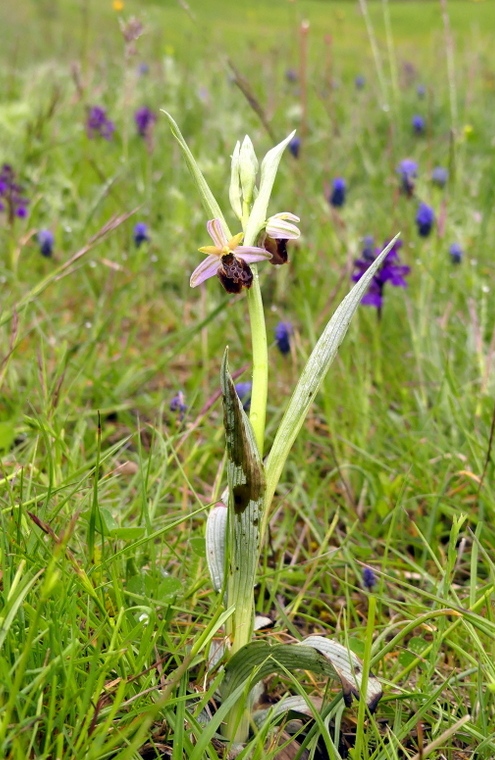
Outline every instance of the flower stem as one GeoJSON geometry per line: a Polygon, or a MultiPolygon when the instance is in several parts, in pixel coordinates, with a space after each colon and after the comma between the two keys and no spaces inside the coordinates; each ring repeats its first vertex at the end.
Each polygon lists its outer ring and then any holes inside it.
{"type": "Polygon", "coordinates": [[[253,279],[252,285],[248,292],[248,305],[251,327],[253,362],[253,379],[250,414],[250,420],[254,433],[260,456],[263,457],[264,438],[268,387],[268,350],[265,319],[260,285],[257,268],[252,265],[253,279]]]}
{"type": "MultiPolygon", "coordinates": [[[[251,265],[253,280],[251,287],[247,292],[247,296],[251,330],[253,362],[251,402],[250,413],[250,419],[261,458],[263,457],[265,427],[268,386],[268,350],[265,318],[257,265],[251,265]]],[[[244,200],[242,224],[245,233],[250,215],[250,205],[244,200]]],[[[248,235],[244,240],[244,245],[255,245],[254,235],[248,235]]]]}

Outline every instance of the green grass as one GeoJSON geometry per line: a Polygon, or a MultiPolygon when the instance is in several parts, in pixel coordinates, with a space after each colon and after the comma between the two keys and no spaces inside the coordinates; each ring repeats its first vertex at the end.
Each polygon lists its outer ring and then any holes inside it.
{"type": "MultiPolygon", "coordinates": [[[[379,244],[401,230],[404,260],[411,266],[408,288],[388,290],[381,321],[370,307],[361,307],[288,460],[277,492],[255,593],[257,609],[278,621],[270,636],[282,643],[312,633],[328,634],[363,657],[369,648],[373,668],[386,688],[375,717],[356,706],[344,711],[335,686],[308,674],[272,678],[267,685],[272,699],[294,690],[325,698],[321,714],[305,731],[309,757],[408,758],[440,738],[427,757],[495,757],[494,476],[492,453],[494,326],[493,144],[495,103],[494,7],[491,2],[450,2],[448,9],[454,40],[453,77],[449,78],[440,4],[414,2],[389,4],[393,46],[387,45],[384,4],[368,7],[384,83],[380,85],[365,23],[354,2],[228,3],[210,0],[190,4],[196,23],[176,4],[126,2],[123,17],[136,13],[146,22],[135,56],[128,63],[112,2],[16,2],[2,5],[0,20],[5,39],[0,52],[0,164],[11,163],[30,197],[29,216],[10,227],[1,212],[0,443],[1,594],[0,631],[0,757],[16,760],[224,757],[206,715],[215,716],[217,681],[208,673],[209,641],[221,639],[222,602],[212,590],[205,558],[204,530],[207,513],[225,486],[222,410],[217,396],[222,353],[228,344],[231,369],[250,379],[250,336],[244,297],[229,297],[212,281],[194,291],[187,284],[207,235],[201,202],[164,119],[158,119],[150,148],[135,134],[133,111],[144,103],[175,117],[226,212],[231,149],[247,131],[261,155],[273,144],[231,79],[223,56],[230,55],[256,95],[278,140],[302,126],[304,142],[299,160],[284,155],[272,209],[298,213],[304,237],[290,249],[289,267],[261,269],[270,342],[280,319],[294,323],[293,352],[285,358],[272,346],[267,451],[295,382],[328,318],[347,291],[362,237],[371,233],[379,244]],[[414,224],[415,202],[399,194],[396,166],[406,156],[419,161],[416,195],[434,206],[440,221],[430,238],[418,238],[414,224]],[[285,69],[299,67],[299,20],[310,20],[307,125],[301,124],[299,89],[285,80],[285,69]],[[117,127],[114,141],[88,140],[83,127],[87,105],[104,104],[117,127]],[[350,191],[343,211],[330,211],[323,188],[334,176],[345,176],[350,191]],[[109,220],[134,210],[80,258],[56,274],[109,220]],[[56,234],[53,259],[40,257],[35,233],[46,226],[56,234]],[[131,233],[136,220],[148,222],[152,241],[136,250],[131,233]],[[444,191],[430,185],[430,171],[436,165],[449,166],[450,178],[444,191]],[[189,406],[183,422],[168,407],[180,388],[189,406]],[[427,117],[427,135],[416,138],[409,122],[417,112],[427,117]],[[364,564],[378,575],[372,597],[361,587],[364,564]],[[451,241],[462,243],[465,259],[455,268],[447,255],[451,241]],[[352,82],[361,72],[367,85],[357,93],[352,82]],[[140,62],[150,65],[147,76],[135,73],[140,62]],[[416,96],[419,83],[428,86],[424,101],[416,96]]],[[[261,727],[242,757],[276,757],[275,740],[261,727]]]]}

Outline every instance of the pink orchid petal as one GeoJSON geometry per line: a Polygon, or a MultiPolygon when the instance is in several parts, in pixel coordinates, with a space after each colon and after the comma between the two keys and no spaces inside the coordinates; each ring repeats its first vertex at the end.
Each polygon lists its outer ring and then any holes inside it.
{"type": "Polygon", "coordinates": [[[290,212],[280,212],[276,214],[271,218],[276,218],[289,221],[292,222],[298,223],[300,222],[300,218],[296,215],[290,212]]]}
{"type": "Polygon", "coordinates": [[[282,227],[280,224],[275,228],[273,228],[267,225],[266,232],[271,238],[276,239],[283,239],[287,240],[292,239],[298,239],[300,236],[300,230],[292,225],[287,224],[282,227]]]}
{"type": "Polygon", "coordinates": [[[271,237],[275,239],[296,239],[300,237],[300,231],[296,225],[290,222],[300,222],[300,218],[290,212],[281,212],[274,215],[267,220],[266,229],[266,233],[271,237]]]}
{"type": "Polygon", "coordinates": [[[228,241],[225,234],[220,219],[214,219],[207,222],[207,230],[210,236],[214,243],[219,249],[223,249],[227,244],[228,246],[228,241]]]}
{"type": "Polygon", "coordinates": [[[251,247],[239,246],[235,251],[236,256],[244,261],[248,264],[270,259],[273,255],[264,249],[255,247],[251,247]]]}
{"type": "Polygon", "coordinates": [[[220,262],[218,255],[210,255],[199,264],[192,274],[190,280],[190,286],[194,288],[208,279],[216,275],[219,268],[220,262]]]}

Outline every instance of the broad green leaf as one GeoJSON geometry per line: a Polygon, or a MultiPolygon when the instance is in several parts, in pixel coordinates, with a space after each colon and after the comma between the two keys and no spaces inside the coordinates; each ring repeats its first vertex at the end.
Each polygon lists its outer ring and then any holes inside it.
{"type": "Polygon", "coordinates": [[[258,726],[262,726],[270,715],[272,720],[281,715],[291,712],[296,712],[312,718],[313,712],[309,705],[311,704],[314,710],[320,711],[322,706],[322,698],[308,695],[305,697],[299,695],[284,697],[279,701],[268,708],[253,711],[253,719],[258,726]]]}
{"type": "Polygon", "coordinates": [[[213,587],[215,591],[221,591],[224,583],[225,559],[225,548],[227,524],[227,509],[223,503],[220,502],[211,508],[207,519],[206,530],[206,552],[207,562],[213,587]]]}
{"type": "Polygon", "coordinates": [[[15,437],[15,424],[14,420],[6,420],[4,421],[0,421],[0,450],[7,451],[11,446],[14,441],[15,437]]]}
{"type": "Polygon", "coordinates": [[[344,338],[354,314],[373,277],[397,239],[398,234],[379,255],[337,308],[316,344],[307,362],[291,397],[276,434],[272,447],[265,464],[267,481],[265,511],[265,519],[267,519],[268,510],[289,452],[303,424],[309,409],[344,338]]]}
{"type": "Polygon", "coordinates": [[[228,538],[227,599],[229,605],[235,605],[235,612],[229,623],[231,627],[228,632],[232,635],[233,651],[250,640],[253,627],[253,591],[259,559],[260,537],[260,527],[265,488],[264,471],[250,422],[243,408],[228,369],[226,349],[221,370],[221,384],[223,396],[227,459],[227,474],[229,490],[228,509],[228,538]]]}
{"type": "Polygon", "coordinates": [[[202,557],[206,557],[206,550],[205,539],[200,536],[192,537],[189,541],[190,546],[193,552],[197,556],[202,557]]]}
{"type": "MultiPolygon", "coordinates": [[[[349,705],[353,695],[359,698],[363,672],[363,666],[359,658],[342,645],[320,636],[310,636],[300,643],[271,645],[267,642],[261,641],[252,642],[236,653],[226,666],[226,676],[222,688],[226,696],[244,682],[249,689],[256,682],[265,678],[275,671],[293,671],[299,669],[308,670],[317,674],[339,679],[342,685],[344,701],[349,705]]],[[[375,709],[382,695],[382,690],[378,679],[370,672],[367,682],[366,702],[370,710],[375,709]]]]}

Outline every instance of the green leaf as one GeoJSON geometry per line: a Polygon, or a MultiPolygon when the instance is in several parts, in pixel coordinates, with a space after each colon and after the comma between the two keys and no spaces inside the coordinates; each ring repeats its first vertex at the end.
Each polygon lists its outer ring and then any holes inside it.
{"type": "Polygon", "coordinates": [[[140,539],[145,533],[146,528],[137,526],[138,527],[118,527],[111,530],[111,536],[117,538],[130,541],[140,539]]]}
{"type": "Polygon", "coordinates": [[[249,419],[244,411],[228,369],[227,349],[222,364],[221,379],[224,407],[224,421],[227,455],[227,472],[229,492],[228,509],[228,562],[227,595],[228,605],[235,605],[235,612],[229,622],[232,627],[229,632],[232,636],[234,650],[249,641],[253,628],[253,592],[259,560],[260,540],[260,530],[265,487],[264,470],[249,419]]]}
{"type": "Polygon", "coordinates": [[[8,420],[4,421],[0,421],[0,450],[5,451],[9,450],[15,438],[15,424],[14,420],[8,420]]]}
{"type": "Polygon", "coordinates": [[[221,591],[224,583],[227,521],[227,507],[221,502],[211,508],[207,519],[206,530],[206,552],[207,562],[213,587],[215,591],[221,591]]]}
{"type": "Polygon", "coordinates": [[[232,237],[231,233],[219,205],[214,196],[207,182],[196,161],[179,129],[178,125],[169,113],[162,109],[163,112],[169,122],[172,133],[178,142],[182,150],[189,169],[197,185],[203,205],[211,219],[216,218],[220,220],[223,228],[228,239],[232,237]]]}
{"type": "Polygon", "coordinates": [[[311,404],[317,393],[329,368],[335,357],[348,329],[352,318],[373,277],[397,239],[398,234],[386,247],[350,291],[337,308],[316,344],[309,358],[292,395],[277,431],[272,447],[265,464],[267,484],[265,510],[265,519],[267,518],[268,510],[289,452],[303,424],[311,404]]]}
{"type": "Polygon", "coordinates": [[[195,555],[203,558],[206,556],[206,552],[205,539],[199,536],[197,537],[192,537],[189,542],[192,550],[195,555]]]}
{"type": "MultiPolygon", "coordinates": [[[[251,642],[235,654],[226,666],[226,677],[221,689],[227,696],[245,682],[247,689],[251,689],[254,683],[265,678],[273,672],[293,671],[299,669],[308,670],[317,674],[339,679],[342,685],[344,701],[349,705],[353,695],[359,698],[363,674],[363,666],[359,658],[342,645],[320,636],[310,636],[300,643],[272,645],[263,641],[251,642]]],[[[367,682],[366,702],[371,712],[375,709],[382,695],[382,690],[378,679],[370,672],[367,682]]]]}

